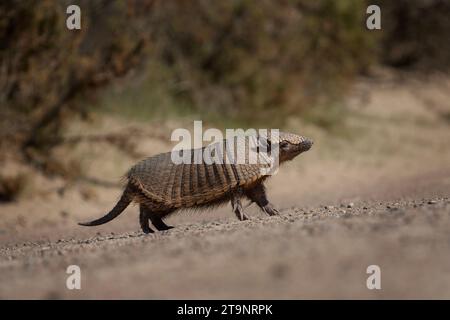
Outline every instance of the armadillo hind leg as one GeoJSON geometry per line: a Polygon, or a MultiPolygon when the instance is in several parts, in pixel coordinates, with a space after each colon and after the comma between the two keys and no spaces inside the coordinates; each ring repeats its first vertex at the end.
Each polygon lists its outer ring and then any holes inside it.
{"type": "Polygon", "coordinates": [[[140,205],[140,212],[139,219],[142,230],[145,234],[153,233],[154,231],[150,228],[149,223],[149,217],[148,212],[143,205],[140,205]]]}
{"type": "Polygon", "coordinates": [[[279,213],[279,211],[268,201],[264,186],[262,183],[261,183],[246,191],[246,194],[249,199],[254,202],[260,207],[262,211],[271,216],[280,214],[279,213]]]}
{"type": "Polygon", "coordinates": [[[173,228],[175,227],[171,226],[165,224],[161,217],[168,214],[169,213],[150,212],[149,215],[149,217],[152,223],[158,231],[168,230],[173,228]]]}
{"type": "Polygon", "coordinates": [[[243,193],[242,192],[240,189],[232,195],[231,199],[231,203],[233,211],[237,217],[240,221],[247,220],[249,220],[249,218],[244,212],[242,204],[240,199],[241,199],[243,193]]]}

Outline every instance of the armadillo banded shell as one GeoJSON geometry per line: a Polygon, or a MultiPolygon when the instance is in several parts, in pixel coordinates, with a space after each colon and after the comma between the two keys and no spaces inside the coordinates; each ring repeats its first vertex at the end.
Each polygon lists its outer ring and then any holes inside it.
{"type": "Polygon", "coordinates": [[[173,208],[186,207],[203,204],[220,198],[228,192],[235,190],[239,186],[246,186],[261,178],[261,165],[255,164],[204,164],[176,164],[172,161],[170,152],[168,152],[144,159],[131,168],[127,175],[128,180],[142,192],[150,200],[173,208]]]}

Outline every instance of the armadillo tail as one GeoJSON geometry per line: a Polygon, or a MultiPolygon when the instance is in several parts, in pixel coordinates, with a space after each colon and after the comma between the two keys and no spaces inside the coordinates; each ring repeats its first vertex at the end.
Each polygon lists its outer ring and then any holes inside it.
{"type": "Polygon", "coordinates": [[[130,195],[129,187],[127,187],[124,191],[121,197],[113,209],[108,213],[104,216],[98,219],[89,222],[79,223],[78,224],[82,226],[96,226],[104,224],[112,220],[121,214],[126,208],[130,203],[132,201],[132,197],[130,195]]]}

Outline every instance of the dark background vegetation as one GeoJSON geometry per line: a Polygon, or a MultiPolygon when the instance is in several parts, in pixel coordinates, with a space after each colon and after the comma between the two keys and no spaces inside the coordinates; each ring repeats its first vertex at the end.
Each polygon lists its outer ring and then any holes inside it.
{"type": "MultiPolygon", "coordinates": [[[[374,68],[385,66],[416,72],[448,71],[450,66],[450,0],[381,1],[349,0],[220,1],[96,0],[87,1],[36,0],[20,1],[0,1],[0,148],[3,158],[8,152],[18,155],[18,160],[49,172],[49,150],[61,143],[64,126],[76,117],[88,117],[89,113],[99,108],[125,114],[132,112],[148,115],[148,121],[163,116],[197,113],[214,122],[226,119],[242,126],[268,124],[281,126],[287,117],[293,114],[323,125],[317,117],[308,117],[312,112],[327,113],[337,106],[339,101],[357,75],[371,76],[374,68]],[[369,4],[379,4],[382,11],[382,31],[368,31],[365,26],[366,9],[369,4]],[[70,4],[78,4],[82,11],[82,30],[67,31],[65,9],[70,4]],[[123,107],[119,110],[108,109],[108,99],[119,101],[123,107]],[[120,93],[109,88],[123,77],[120,93]]],[[[15,187],[3,184],[3,190],[15,187]]]]}

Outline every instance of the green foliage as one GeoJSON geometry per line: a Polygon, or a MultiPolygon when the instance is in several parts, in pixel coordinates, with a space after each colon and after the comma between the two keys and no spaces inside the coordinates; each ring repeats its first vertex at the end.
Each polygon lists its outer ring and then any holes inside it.
{"type": "Polygon", "coordinates": [[[382,22],[383,36],[380,40],[380,59],[382,63],[398,68],[409,69],[413,69],[428,72],[433,71],[448,72],[450,67],[450,1],[440,0],[399,0],[395,1],[383,0],[373,1],[382,8],[382,22]]]}
{"type": "Polygon", "coordinates": [[[217,2],[213,5],[209,1],[183,2],[163,2],[158,8],[157,30],[153,35],[157,40],[155,55],[159,62],[168,65],[172,70],[172,94],[187,101],[205,116],[219,113],[233,119],[244,119],[250,122],[267,123],[268,119],[281,123],[288,114],[299,113],[316,103],[317,98],[324,98],[343,89],[351,78],[370,63],[373,41],[363,26],[364,8],[362,1],[290,1],[278,2],[264,1],[233,1],[217,2]]]}
{"type": "Polygon", "coordinates": [[[74,115],[86,111],[86,103],[80,103],[80,98],[87,98],[99,88],[109,83],[114,79],[124,74],[134,65],[143,48],[143,40],[127,22],[128,13],[120,6],[121,2],[95,1],[77,1],[83,9],[84,28],[80,31],[68,31],[65,23],[66,15],[65,10],[70,2],[57,0],[35,1],[6,1],[0,3],[0,88],[0,103],[2,107],[0,111],[0,146],[5,145],[9,148],[20,146],[30,157],[29,148],[45,150],[57,141],[63,124],[74,115]],[[106,16],[95,17],[101,12],[105,12],[106,16]],[[113,19],[115,24],[111,24],[109,19],[113,19]]]}

